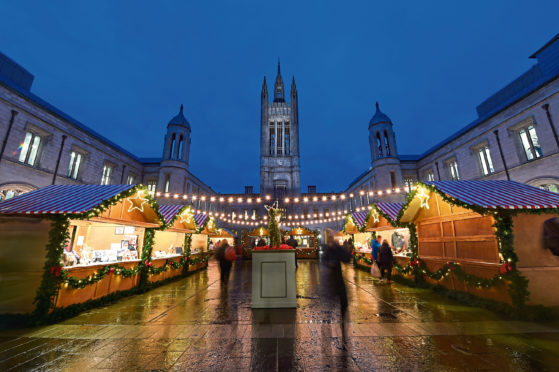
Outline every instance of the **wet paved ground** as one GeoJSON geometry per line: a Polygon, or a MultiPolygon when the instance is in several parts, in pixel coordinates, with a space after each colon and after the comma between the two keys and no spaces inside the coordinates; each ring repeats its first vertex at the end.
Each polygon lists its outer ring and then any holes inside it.
{"type": "Polygon", "coordinates": [[[215,262],[211,262],[208,270],[140,295],[124,299],[110,306],[89,311],[59,324],[32,329],[0,332],[0,370],[66,370],[71,371],[114,370],[275,371],[319,371],[338,370],[361,371],[559,371],[559,327],[525,322],[505,321],[489,311],[459,305],[426,291],[398,285],[383,285],[373,281],[368,273],[353,270],[348,264],[344,267],[350,303],[349,312],[343,328],[338,303],[321,289],[324,271],[317,262],[300,260],[297,274],[298,308],[291,310],[250,310],[250,262],[236,262],[228,287],[221,286],[215,262]]]}

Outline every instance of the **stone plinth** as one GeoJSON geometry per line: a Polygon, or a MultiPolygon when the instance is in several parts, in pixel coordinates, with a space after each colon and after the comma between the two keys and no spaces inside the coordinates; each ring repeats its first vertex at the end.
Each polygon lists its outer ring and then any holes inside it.
{"type": "Polygon", "coordinates": [[[254,250],[252,253],[252,308],[296,308],[295,262],[295,250],[254,250]]]}

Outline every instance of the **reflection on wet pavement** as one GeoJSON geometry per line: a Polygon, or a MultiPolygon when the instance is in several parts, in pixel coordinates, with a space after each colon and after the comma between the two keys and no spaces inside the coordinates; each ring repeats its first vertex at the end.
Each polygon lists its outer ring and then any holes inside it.
{"type": "Polygon", "coordinates": [[[477,308],[463,306],[426,291],[398,285],[383,285],[373,281],[368,273],[357,271],[347,264],[344,269],[350,304],[346,322],[342,325],[339,304],[321,284],[324,270],[316,261],[300,260],[297,275],[298,309],[251,310],[250,305],[251,283],[250,262],[236,262],[228,286],[221,285],[215,263],[211,262],[210,269],[143,294],[124,299],[110,306],[89,311],[59,324],[31,329],[13,330],[0,333],[0,370],[109,370],[284,371],[521,371],[550,371],[559,369],[559,328],[551,325],[504,320],[494,313],[477,308]]]}

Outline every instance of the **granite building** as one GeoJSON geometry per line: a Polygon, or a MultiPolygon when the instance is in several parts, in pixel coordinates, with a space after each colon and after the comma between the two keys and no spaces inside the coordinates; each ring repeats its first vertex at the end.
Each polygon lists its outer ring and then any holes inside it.
{"type": "Polygon", "coordinates": [[[299,140],[298,105],[298,97],[294,78],[292,79],[289,103],[287,99],[278,61],[278,69],[273,91],[273,99],[270,103],[268,96],[268,89],[265,77],[261,93],[261,124],[260,169],[260,194],[272,194],[280,199],[287,195],[297,195],[301,194],[300,185],[299,140]]]}

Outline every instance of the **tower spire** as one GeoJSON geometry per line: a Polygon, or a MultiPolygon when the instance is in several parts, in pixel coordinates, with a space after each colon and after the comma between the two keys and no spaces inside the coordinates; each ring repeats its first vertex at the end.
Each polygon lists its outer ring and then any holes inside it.
{"type": "Polygon", "coordinates": [[[284,86],[281,74],[280,66],[280,62],[278,58],[278,70],[274,86],[274,102],[285,102],[284,91],[284,86]]]}

